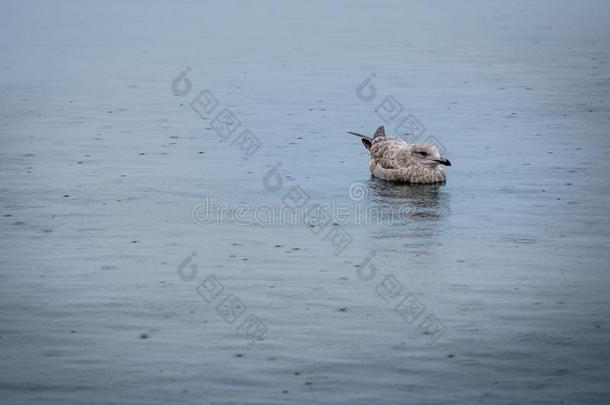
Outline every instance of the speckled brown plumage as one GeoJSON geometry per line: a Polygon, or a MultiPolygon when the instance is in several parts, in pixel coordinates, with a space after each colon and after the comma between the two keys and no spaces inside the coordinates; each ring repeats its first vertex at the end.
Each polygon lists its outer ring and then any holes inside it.
{"type": "Polygon", "coordinates": [[[350,133],[361,137],[363,143],[370,153],[369,168],[373,176],[384,180],[420,184],[427,184],[444,182],[446,178],[445,170],[440,165],[451,166],[450,161],[441,156],[436,146],[431,144],[410,144],[399,138],[387,138],[384,129],[381,125],[372,137],[351,132],[350,133]]]}

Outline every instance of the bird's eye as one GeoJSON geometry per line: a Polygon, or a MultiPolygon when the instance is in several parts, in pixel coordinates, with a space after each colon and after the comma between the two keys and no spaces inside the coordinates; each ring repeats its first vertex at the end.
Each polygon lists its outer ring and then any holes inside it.
{"type": "Polygon", "coordinates": [[[422,152],[424,151],[418,153],[420,154],[420,155],[424,157],[427,156],[427,152],[422,152]]]}

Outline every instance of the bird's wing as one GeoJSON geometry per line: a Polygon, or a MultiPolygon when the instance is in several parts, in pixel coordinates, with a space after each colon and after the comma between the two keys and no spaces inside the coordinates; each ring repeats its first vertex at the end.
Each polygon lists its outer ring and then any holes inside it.
{"type": "Polygon", "coordinates": [[[396,153],[398,150],[407,146],[406,142],[400,139],[392,138],[378,138],[374,140],[370,150],[371,159],[384,168],[389,169],[395,169],[400,167],[396,159],[396,153]]]}
{"type": "Polygon", "coordinates": [[[373,139],[381,137],[386,137],[385,132],[384,126],[382,125],[377,128],[373,135],[373,139]]]}

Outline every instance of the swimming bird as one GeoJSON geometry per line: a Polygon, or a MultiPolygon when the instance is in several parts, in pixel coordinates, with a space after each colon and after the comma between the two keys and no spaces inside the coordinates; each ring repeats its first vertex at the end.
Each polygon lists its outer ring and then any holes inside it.
{"type": "Polygon", "coordinates": [[[446,181],[446,175],[442,166],[451,166],[450,161],[441,155],[434,144],[409,144],[402,139],[386,137],[384,126],[379,126],[372,137],[349,131],[347,132],[360,138],[370,155],[369,168],[373,176],[384,180],[417,184],[425,184],[440,183],[446,181]]]}

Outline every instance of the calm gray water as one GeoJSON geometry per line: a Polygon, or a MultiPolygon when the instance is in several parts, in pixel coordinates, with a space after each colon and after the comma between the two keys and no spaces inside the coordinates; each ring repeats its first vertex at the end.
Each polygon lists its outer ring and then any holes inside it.
{"type": "Polygon", "coordinates": [[[0,208],[0,402],[10,404],[48,403],[337,404],[604,404],[610,394],[609,216],[610,124],[610,5],[603,1],[473,2],[226,2],[91,2],[4,2],[0,23],[0,208]],[[372,132],[380,123],[396,135],[402,121],[420,140],[435,140],[452,163],[446,185],[430,186],[395,185],[370,178],[364,146],[344,131],[372,132]],[[226,108],[241,126],[222,140],[229,131],[214,119],[226,108]],[[245,128],[261,143],[255,150],[248,147],[245,128]]]}

